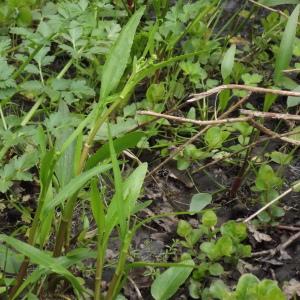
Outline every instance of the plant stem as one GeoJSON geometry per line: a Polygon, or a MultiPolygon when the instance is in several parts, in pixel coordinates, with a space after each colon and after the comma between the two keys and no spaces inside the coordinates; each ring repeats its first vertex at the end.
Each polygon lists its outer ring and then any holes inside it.
{"type": "Polygon", "coordinates": [[[116,295],[115,295],[118,288],[124,272],[126,260],[132,237],[133,236],[132,231],[128,231],[124,240],[121,253],[120,256],[116,270],[110,283],[109,288],[107,294],[105,298],[107,300],[115,299],[116,295]]]}
{"type": "Polygon", "coordinates": [[[3,127],[6,131],[8,129],[5,119],[2,108],[1,104],[0,107],[0,114],[3,125],[3,127]]]}
{"type": "MultiPolygon", "coordinates": [[[[36,233],[38,228],[40,217],[47,193],[50,185],[53,172],[52,172],[57,159],[53,158],[49,166],[49,171],[47,180],[45,181],[45,185],[43,186],[42,187],[40,195],[38,202],[38,206],[30,229],[28,240],[28,244],[30,245],[34,245],[36,237],[36,233]]],[[[21,284],[27,273],[27,269],[29,264],[29,260],[27,256],[25,258],[21,265],[17,276],[15,285],[12,287],[9,293],[9,299],[14,299],[14,296],[21,284]]]]}
{"type": "Polygon", "coordinates": [[[103,271],[104,254],[103,247],[101,247],[102,243],[102,238],[99,233],[98,238],[98,243],[97,250],[98,250],[96,266],[95,284],[94,293],[94,300],[100,300],[102,299],[101,288],[102,275],[103,271]]]}

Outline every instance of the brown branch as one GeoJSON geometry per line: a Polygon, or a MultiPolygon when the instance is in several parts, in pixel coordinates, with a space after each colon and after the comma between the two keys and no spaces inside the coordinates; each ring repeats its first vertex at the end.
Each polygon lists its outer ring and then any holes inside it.
{"type": "Polygon", "coordinates": [[[215,125],[222,124],[239,122],[243,122],[247,121],[251,118],[249,117],[231,118],[216,120],[207,120],[201,121],[203,120],[197,120],[180,117],[158,113],[150,111],[138,111],[137,114],[141,115],[145,115],[152,116],[165,119],[170,120],[181,123],[190,123],[201,126],[210,125],[215,125]]]}
{"type": "Polygon", "coordinates": [[[253,127],[257,128],[260,131],[264,133],[269,136],[279,139],[282,141],[299,146],[300,146],[300,141],[292,139],[285,137],[280,136],[279,134],[267,128],[261,124],[258,123],[251,119],[249,120],[253,127]]]}
{"type": "Polygon", "coordinates": [[[250,110],[240,109],[241,114],[247,115],[250,116],[266,118],[275,119],[291,120],[296,121],[300,121],[300,115],[284,114],[280,113],[266,112],[254,111],[250,110]]]}
{"type": "MultiPolygon", "coordinates": [[[[257,2],[253,0],[247,0],[250,2],[265,9],[270,11],[273,12],[277,13],[281,15],[285,18],[287,19],[290,17],[282,11],[265,5],[261,3],[257,2]]],[[[299,26],[300,24],[299,22],[298,22],[297,23],[299,26]]]]}
{"type": "Polygon", "coordinates": [[[300,187],[300,182],[298,182],[278,196],[271,201],[269,202],[260,209],[244,220],[243,222],[246,223],[253,219],[254,218],[259,214],[264,211],[271,206],[276,202],[278,201],[287,195],[300,187]]]}
{"type": "Polygon", "coordinates": [[[276,225],[276,228],[283,230],[294,231],[300,231],[300,227],[291,226],[285,225],[276,225]]]}
{"type": "Polygon", "coordinates": [[[274,256],[277,252],[281,252],[283,251],[295,241],[300,238],[300,231],[293,235],[285,242],[279,245],[275,248],[267,250],[260,251],[258,252],[252,253],[251,257],[256,257],[266,255],[270,255],[270,257],[274,256]]]}
{"type": "Polygon", "coordinates": [[[193,97],[187,100],[187,102],[191,103],[202,99],[227,89],[232,89],[245,90],[254,93],[266,94],[267,93],[284,96],[289,96],[300,97],[300,92],[296,92],[283,90],[274,89],[258,87],[245,85],[233,84],[229,84],[227,85],[223,85],[216,87],[204,92],[197,94],[193,94],[193,97]]]}

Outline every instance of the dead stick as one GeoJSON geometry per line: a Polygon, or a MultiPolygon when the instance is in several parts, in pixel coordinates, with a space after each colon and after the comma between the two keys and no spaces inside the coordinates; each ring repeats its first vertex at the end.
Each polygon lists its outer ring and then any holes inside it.
{"type": "Polygon", "coordinates": [[[281,140],[287,143],[293,144],[299,146],[300,146],[300,141],[284,137],[280,136],[278,133],[274,132],[271,130],[267,128],[261,124],[258,123],[251,119],[249,120],[253,127],[257,128],[260,132],[261,131],[270,136],[281,140]]]}
{"type": "Polygon", "coordinates": [[[251,257],[256,257],[266,255],[274,256],[276,253],[284,250],[291,244],[299,238],[300,238],[300,230],[299,232],[291,236],[287,241],[282,244],[279,245],[275,248],[267,250],[260,251],[258,252],[252,253],[251,257]]]}
{"type": "Polygon", "coordinates": [[[284,244],[280,245],[280,246],[278,250],[282,250],[286,249],[289,245],[299,238],[300,238],[300,232],[299,232],[295,234],[290,237],[284,244]]]}
{"type": "Polygon", "coordinates": [[[233,84],[229,84],[227,85],[222,85],[211,89],[205,92],[200,93],[198,94],[194,94],[193,97],[187,100],[189,103],[197,101],[227,89],[232,89],[245,90],[254,93],[266,94],[267,93],[284,96],[289,96],[300,97],[300,92],[296,92],[283,90],[274,89],[258,87],[243,85],[233,84]]]}
{"type": "MultiPolygon", "coordinates": [[[[265,9],[270,11],[273,12],[277,13],[281,15],[287,19],[290,17],[282,11],[280,10],[275,9],[271,7],[265,5],[261,3],[257,2],[253,0],[247,0],[250,2],[265,9]]],[[[299,26],[300,24],[299,22],[298,22],[297,23],[299,26]]]]}
{"type": "Polygon", "coordinates": [[[245,223],[249,222],[251,220],[257,216],[259,214],[264,211],[276,202],[278,201],[293,191],[298,190],[296,189],[300,188],[300,182],[298,182],[295,184],[290,188],[281,194],[271,201],[265,205],[260,209],[250,216],[243,221],[245,223]]]}
{"type": "Polygon", "coordinates": [[[291,226],[287,225],[278,225],[275,227],[282,230],[295,231],[300,231],[300,227],[291,226]]]}
{"type": "Polygon", "coordinates": [[[278,113],[266,112],[254,111],[250,110],[240,109],[241,114],[242,114],[250,116],[266,118],[275,119],[280,119],[289,120],[300,121],[300,115],[286,114],[278,113]]]}
{"type": "Polygon", "coordinates": [[[181,123],[190,123],[201,126],[210,125],[215,125],[222,124],[239,122],[243,122],[247,121],[251,118],[249,117],[231,118],[216,120],[197,120],[180,117],[158,113],[150,111],[138,111],[137,113],[140,115],[145,115],[152,116],[160,118],[162,118],[174,121],[181,123]]]}

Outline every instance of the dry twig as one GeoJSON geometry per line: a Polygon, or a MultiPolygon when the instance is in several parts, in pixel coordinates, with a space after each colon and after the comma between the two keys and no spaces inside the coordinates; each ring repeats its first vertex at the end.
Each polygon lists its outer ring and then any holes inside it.
{"type": "Polygon", "coordinates": [[[204,92],[198,94],[194,94],[192,98],[188,99],[187,102],[191,103],[202,99],[227,89],[231,89],[244,90],[254,93],[266,94],[267,93],[284,96],[289,96],[300,97],[300,92],[296,92],[283,90],[274,89],[258,87],[245,85],[233,84],[229,84],[227,85],[223,85],[216,87],[204,92]]]}
{"type": "MultiPolygon", "coordinates": [[[[268,10],[272,12],[275,12],[281,15],[287,19],[290,17],[282,11],[280,10],[275,9],[271,7],[265,5],[261,3],[257,2],[253,0],[250,0],[248,1],[256,5],[268,10]]],[[[300,24],[299,22],[298,22],[297,23],[299,26],[300,24]]]]}
{"type": "Polygon", "coordinates": [[[295,231],[300,231],[300,227],[291,226],[285,225],[278,225],[275,227],[282,230],[295,231]]]}
{"type": "Polygon", "coordinates": [[[295,145],[300,146],[300,141],[292,139],[285,137],[283,137],[277,133],[267,128],[261,124],[258,123],[251,119],[249,120],[253,127],[257,128],[260,132],[261,131],[267,135],[271,137],[279,139],[287,143],[289,143],[295,145]]]}
{"type": "Polygon", "coordinates": [[[253,253],[252,254],[251,256],[253,257],[257,257],[266,255],[270,255],[270,257],[274,256],[277,252],[281,252],[283,251],[295,241],[300,238],[300,231],[290,237],[287,241],[281,244],[275,248],[267,250],[265,250],[253,253]]]}
{"type": "Polygon", "coordinates": [[[291,120],[296,121],[300,121],[300,115],[286,114],[279,113],[267,112],[254,111],[250,110],[240,109],[241,114],[242,114],[250,116],[266,118],[275,119],[291,120]]]}
{"type": "Polygon", "coordinates": [[[251,118],[249,117],[231,118],[216,120],[197,120],[180,117],[159,113],[154,112],[150,111],[138,111],[137,113],[140,115],[145,115],[152,116],[160,118],[162,118],[174,121],[181,123],[190,123],[201,126],[210,125],[215,125],[222,124],[240,122],[247,121],[251,118]]]}
{"type": "Polygon", "coordinates": [[[249,222],[250,221],[262,212],[264,211],[271,206],[276,202],[278,201],[293,191],[294,191],[299,188],[300,188],[300,182],[298,182],[281,194],[271,201],[269,202],[260,209],[250,216],[243,221],[245,223],[249,222]]]}

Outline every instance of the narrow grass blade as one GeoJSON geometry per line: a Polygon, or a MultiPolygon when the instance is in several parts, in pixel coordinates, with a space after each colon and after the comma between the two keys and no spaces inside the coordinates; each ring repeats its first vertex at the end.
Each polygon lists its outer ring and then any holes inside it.
{"type": "Polygon", "coordinates": [[[62,204],[66,199],[71,197],[73,195],[81,188],[93,177],[110,169],[112,165],[108,164],[103,165],[95,167],[87,171],[82,173],[81,175],[74,178],[64,187],[60,190],[60,192],[56,195],[52,201],[45,204],[45,210],[48,211],[55,208],[58,205],[62,204]]]}
{"type": "Polygon", "coordinates": [[[0,237],[0,241],[7,243],[9,245],[25,256],[29,258],[32,262],[52,271],[53,272],[61,275],[71,282],[72,286],[77,290],[82,293],[83,289],[80,283],[76,277],[60,264],[59,265],[58,260],[52,257],[46,253],[32,246],[7,235],[1,234],[0,237]]]}
{"type": "MultiPolygon", "coordinates": [[[[114,148],[117,154],[118,154],[124,150],[129,149],[135,147],[140,140],[146,134],[143,132],[133,132],[126,134],[123,136],[114,140],[113,143],[114,148]]],[[[96,153],[91,156],[88,160],[86,165],[86,169],[89,169],[96,166],[98,163],[110,157],[109,144],[107,144],[109,143],[105,144],[96,151],[96,153]]]]}
{"type": "Polygon", "coordinates": [[[98,231],[99,233],[104,231],[105,223],[105,215],[103,201],[102,197],[98,189],[96,180],[93,180],[91,184],[90,196],[92,213],[97,225],[98,231]]]}
{"type": "MultiPolygon", "coordinates": [[[[55,172],[59,181],[61,187],[65,186],[71,179],[74,175],[73,170],[75,146],[74,140],[68,147],[64,153],[60,156],[56,164],[55,168],[55,172]]],[[[70,135],[73,131],[73,127],[66,127],[68,128],[63,127],[58,131],[56,141],[55,147],[58,152],[61,148],[65,141],[70,135]]],[[[64,118],[68,118],[70,113],[67,105],[63,102],[61,102],[58,110],[64,118]]]]}
{"type": "Polygon", "coordinates": [[[116,154],[113,144],[112,138],[111,135],[110,128],[108,125],[109,146],[114,176],[115,190],[115,197],[113,198],[116,204],[117,208],[117,215],[118,223],[120,224],[121,238],[124,238],[126,233],[127,226],[126,225],[126,213],[125,204],[123,196],[123,183],[116,154]]]}
{"type": "Polygon", "coordinates": [[[274,6],[286,4],[297,4],[300,2],[297,0],[262,0],[258,1],[258,2],[267,6],[274,6]]]}
{"type": "Polygon", "coordinates": [[[275,65],[275,69],[274,78],[275,84],[281,85],[281,81],[283,77],[283,70],[287,69],[289,65],[292,58],[293,48],[296,35],[297,25],[299,15],[300,5],[300,4],[296,6],[296,7],[289,18],[284,32],[282,38],[279,50],[277,54],[275,65]]]}
{"type": "MultiPolygon", "coordinates": [[[[53,208],[51,211],[45,212],[45,206],[43,206],[41,210],[40,218],[39,229],[37,233],[37,239],[40,246],[43,247],[48,239],[50,235],[52,220],[54,216],[55,211],[53,208]]],[[[47,193],[45,197],[45,203],[50,202],[53,197],[53,193],[52,184],[50,184],[47,193]]]]}
{"type": "Polygon", "coordinates": [[[104,65],[102,74],[101,83],[100,98],[103,99],[108,96],[116,89],[123,74],[127,65],[130,55],[132,45],[137,27],[144,12],[145,7],[141,7],[130,19],[121,32],[115,43],[110,51],[106,61],[104,65]]]}

